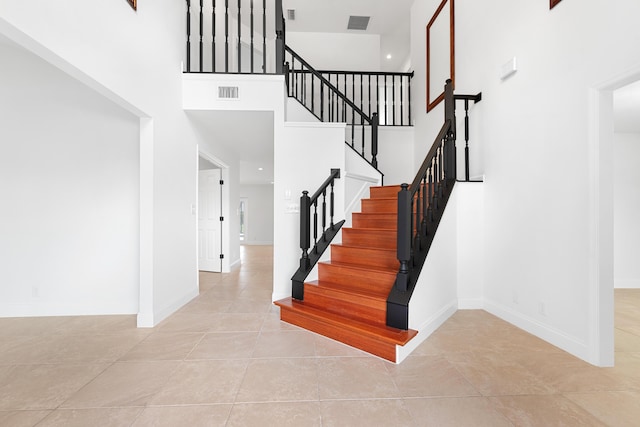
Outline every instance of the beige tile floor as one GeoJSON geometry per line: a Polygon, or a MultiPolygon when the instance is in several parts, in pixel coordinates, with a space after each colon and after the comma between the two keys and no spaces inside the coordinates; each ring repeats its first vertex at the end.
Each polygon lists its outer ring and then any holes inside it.
{"type": "Polygon", "coordinates": [[[135,329],[135,316],[0,319],[0,426],[302,426],[640,426],[640,291],[616,290],[616,367],[603,369],[591,366],[482,311],[459,311],[404,362],[397,366],[279,321],[277,309],[270,303],[272,247],[243,247],[243,265],[230,274],[201,273],[201,295],[154,329],[135,329]]]}

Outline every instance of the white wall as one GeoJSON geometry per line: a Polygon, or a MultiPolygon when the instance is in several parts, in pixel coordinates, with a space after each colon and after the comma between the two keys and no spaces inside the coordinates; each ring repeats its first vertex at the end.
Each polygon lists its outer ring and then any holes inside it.
{"type": "Polygon", "coordinates": [[[306,108],[298,101],[292,97],[287,97],[286,108],[286,120],[293,122],[312,122],[316,123],[320,120],[316,117],[306,108]]]}
{"type": "Polygon", "coordinates": [[[384,173],[384,185],[398,185],[403,183],[407,183],[411,184],[415,176],[417,169],[415,169],[414,150],[413,150],[415,134],[413,127],[390,127],[379,126],[378,147],[378,169],[384,173]]]}
{"type": "MultiPolygon", "coordinates": [[[[135,13],[126,2],[87,1],[80,9],[75,3],[54,3],[42,0],[27,2],[1,1],[0,6],[0,32],[141,118],[140,143],[141,150],[140,165],[140,225],[140,307],[137,324],[151,327],[173,312],[197,294],[196,217],[191,211],[196,202],[197,138],[182,109],[182,60],[184,52],[185,3],[168,0],[141,3],[135,13]]],[[[215,141],[207,138],[209,151],[216,151],[215,141]]]]}
{"type": "Polygon", "coordinates": [[[457,296],[459,309],[480,309],[484,307],[484,281],[485,277],[484,270],[486,262],[485,257],[485,250],[486,238],[485,234],[484,199],[484,183],[478,182],[457,182],[455,188],[454,195],[456,196],[457,218],[457,296]]]}
{"type": "Polygon", "coordinates": [[[637,167],[637,163],[640,158],[640,134],[634,133],[616,133],[614,143],[614,288],[640,288],[640,228],[640,168],[637,167]]]}
{"type": "Polygon", "coordinates": [[[248,223],[247,234],[243,243],[250,245],[272,245],[274,235],[273,231],[274,223],[273,213],[274,197],[273,185],[269,184],[263,185],[249,185],[245,184],[240,186],[240,197],[246,197],[248,200],[248,223]]]}
{"type": "MultiPolygon", "coordinates": [[[[597,124],[589,123],[590,90],[640,64],[640,53],[630,48],[640,40],[640,28],[636,24],[640,3],[633,0],[621,0],[605,8],[597,1],[563,1],[550,12],[548,2],[458,0],[456,5],[456,93],[483,93],[483,101],[474,108],[473,120],[481,120],[482,126],[473,139],[484,148],[486,226],[486,266],[484,295],[487,309],[574,354],[595,363],[609,363],[598,351],[600,340],[613,332],[596,330],[598,298],[610,299],[611,289],[598,294],[599,279],[593,267],[596,254],[592,236],[595,222],[593,175],[590,129],[597,129],[597,124]],[[506,81],[499,80],[499,67],[515,55],[520,70],[506,81]]],[[[442,122],[442,104],[427,116],[422,95],[425,91],[425,26],[440,1],[414,2],[412,9],[412,63],[415,67],[416,135],[435,135],[442,122]]],[[[417,136],[416,160],[428,149],[417,136]]],[[[600,316],[612,320],[610,308],[601,312],[600,316]]],[[[610,189],[602,187],[604,198],[610,189]]]]}
{"type": "Polygon", "coordinates": [[[0,44],[0,56],[4,60],[0,72],[0,192],[3,206],[0,223],[0,257],[2,261],[0,295],[0,316],[33,316],[83,314],[132,314],[138,311],[139,265],[138,222],[139,214],[138,119],[134,116],[21,47],[0,44]]]}
{"type": "Polygon", "coordinates": [[[379,71],[380,67],[380,35],[367,34],[325,33],[302,32],[287,32],[286,43],[298,54],[313,67],[318,70],[379,71]]]}

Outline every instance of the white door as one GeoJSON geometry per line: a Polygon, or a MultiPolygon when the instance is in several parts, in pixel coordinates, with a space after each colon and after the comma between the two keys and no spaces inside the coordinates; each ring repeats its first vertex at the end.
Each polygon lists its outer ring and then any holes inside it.
{"type": "Polygon", "coordinates": [[[221,178],[221,169],[213,169],[209,170],[199,171],[198,228],[198,269],[204,271],[217,272],[221,272],[221,186],[220,182],[221,178]]]}

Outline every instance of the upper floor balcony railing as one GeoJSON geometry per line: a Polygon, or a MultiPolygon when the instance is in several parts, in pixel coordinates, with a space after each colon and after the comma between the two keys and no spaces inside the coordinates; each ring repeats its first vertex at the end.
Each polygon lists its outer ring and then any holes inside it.
{"type": "Polygon", "coordinates": [[[282,17],[282,0],[186,0],[187,8],[186,26],[187,30],[186,45],[185,72],[218,73],[282,74],[282,53],[284,48],[284,21],[282,17]]]}

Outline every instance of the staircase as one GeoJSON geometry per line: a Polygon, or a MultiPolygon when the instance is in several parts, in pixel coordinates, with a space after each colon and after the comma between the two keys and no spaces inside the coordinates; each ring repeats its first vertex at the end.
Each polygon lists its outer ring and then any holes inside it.
{"type": "Polygon", "coordinates": [[[304,301],[288,298],[275,302],[281,308],[281,320],[315,332],[391,361],[396,362],[396,346],[403,346],[416,335],[417,331],[394,329],[386,326],[386,312],[387,298],[396,278],[399,266],[396,253],[397,235],[397,196],[401,186],[371,187],[369,199],[362,199],[362,213],[354,213],[352,217],[352,228],[342,228],[342,244],[331,244],[331,261],[318,263],[318,280],[304,283],[304,301]]]}

